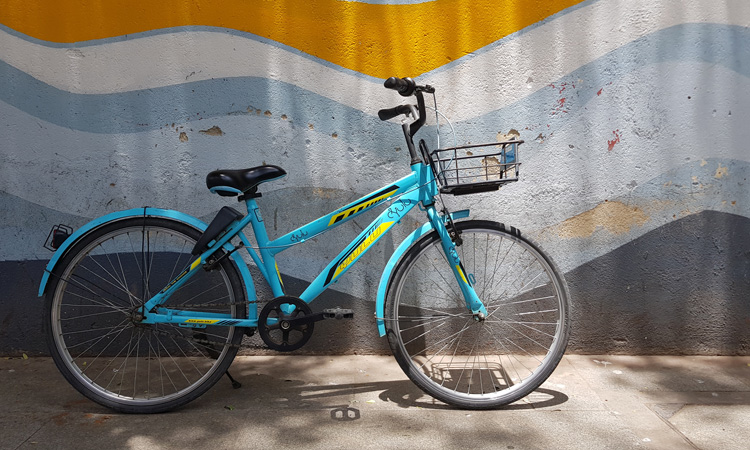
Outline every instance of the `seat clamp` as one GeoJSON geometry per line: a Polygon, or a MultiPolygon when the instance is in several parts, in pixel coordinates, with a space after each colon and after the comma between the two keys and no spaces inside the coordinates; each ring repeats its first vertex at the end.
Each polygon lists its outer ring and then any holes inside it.
{"type": "Polygon", "coordinates": [[[238,196],[238,202],[239,202],[251,199],[258,198],[262,197],[262,194],[259,192],[249,192],[238,196]]]}

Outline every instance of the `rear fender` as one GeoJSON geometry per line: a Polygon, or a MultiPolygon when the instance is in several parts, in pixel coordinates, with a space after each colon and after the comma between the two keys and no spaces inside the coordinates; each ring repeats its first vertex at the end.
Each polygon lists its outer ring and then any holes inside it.
{"type": "MultiPolygon", "coordinates": [[[[204,232],[208,225],[193,216],[177,211],[145,207],[115,212],[95,219],[82,226],[66,239],[57,250],[47,265],[37,295],[44,296],[51,273],[70,248],[81,239],[100,227],[114,222],[137,217],[156,217],[172,219],[194,227],[204,232]]],[[[234,252],[229,256],[234,260],[244,282],[246,290],[246,296],[249,301],[254,301],[256,297],[254,285],[250,271],[238,252],[234,252]]],[[[228,252],[235,248],[228,242],[223,248],[228,252]]]]}

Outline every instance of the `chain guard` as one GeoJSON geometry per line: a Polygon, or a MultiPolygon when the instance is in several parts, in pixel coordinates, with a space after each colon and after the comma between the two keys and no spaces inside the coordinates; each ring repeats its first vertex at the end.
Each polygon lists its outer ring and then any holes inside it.
{"type": "Polygon", "coordinates": [[[296,297],[288,296],[283,296],[275,299],[264,306],[259,316],[258,323],[258,331],[265,344],[271,349],[282,352],[288,352],[296,350],[305,345],[312,335],[314,327],[314,320],[298,320],[312,315],[312,311],[306,302],[296,297]]]}

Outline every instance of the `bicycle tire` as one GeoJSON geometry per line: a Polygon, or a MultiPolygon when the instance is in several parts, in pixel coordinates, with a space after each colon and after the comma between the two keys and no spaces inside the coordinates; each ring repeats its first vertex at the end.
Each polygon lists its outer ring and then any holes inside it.
{"type": "Polygon", "coordinates": [[[477,321],[466,307],[457,283],[443,252],[438,234],[434,231],[420,238],[403,256],[389,282],[386,307],[386,330],[391,350],[405,374],[426,393],[443,402],[466,409],[491,409],[517,401],[539,387],[552,373],[564,354],[569,334],[568,293],[564,279],[551,259],[545,255],[537,245],[514,229],[508,230],[497,222],[472,220],[455,223],[464,243],[457,249],[463,265],[479,296],[488,310],[488,316],[483,321],[477,321]]]}
{"type": "MultiPolygon", "coordinates": [[[[102,225],[73,245],[53,271],[45,302],[45,333],[51,354],[58,368],[70,384],[89,399],[121,413],[159,413],[185,405],[210,389],[226,371],[236,355],[243,334],[241,328],[208,325],[204,328],[186,328],[171,324],[143,324],[134,319],[139,306],[165,286],[196,259],[190,252],[202,231],[183,223],[166,218],[143,217],[127,219],[102,225]]],[[[246,318],[245,297],[240,276],[230,260],[225,258],[213,271],[200,270],[170,297],[165,306],[192,311],[231,313],[232,318],[246,318]]]]}

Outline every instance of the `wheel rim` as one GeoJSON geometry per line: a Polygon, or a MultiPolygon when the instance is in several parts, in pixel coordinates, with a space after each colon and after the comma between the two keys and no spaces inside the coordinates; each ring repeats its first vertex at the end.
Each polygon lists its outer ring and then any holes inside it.
{"type": "MultiPolygon", "coordinates": [[[[56,288],[51,314],[52,338],[64,365],[76,380],[95,395],[117,403],[145,405],[166,403],[184,396],[201,386],[214,374],[229,351],[235,334],[235,327],[212,327],[194,329],[165,324],[146,325],[138,323],[139,306],[188,266],[195,257],[190,254],[196,239],[176,230],[158,226],[135,226],[111,231],[86,245],[68,265],[56,288]]],[[[236,316],[236,306],[213,307],[205,305],[235,303],[235,296],[228,276],[222,268],[213,272],[200,271],[169,299],[167,306],[194,305],[183,309],[228,313],[236,316]]]]}
{"type": "Polygon", "coordinates": [[[398,350],[406,357],[411,373],[421,387],[436,397],[452,402],[505,404],[526,395],[544,381],[557,364],[567,341],[564,323],[566,319],[567,306],[564,288],[548,261],[529,243],[512,235],[489,229],[464,229],[462,233],[463,243],[458,249],[464,267],[488,311],[487,319],[478,322],[466,308],[463,298],[438,241],[434,240],[419,252],[396,286],[394,331],[398,337],[398,350]]]}

